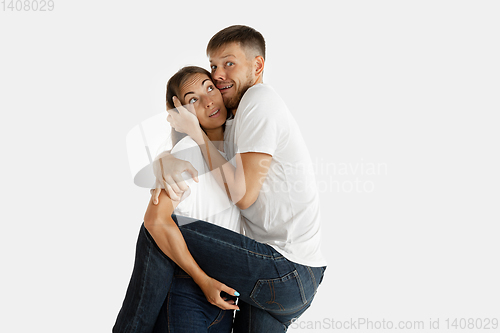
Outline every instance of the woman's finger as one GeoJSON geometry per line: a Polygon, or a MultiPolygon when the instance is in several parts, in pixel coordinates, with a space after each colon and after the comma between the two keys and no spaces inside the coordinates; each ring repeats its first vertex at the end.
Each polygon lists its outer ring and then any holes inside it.
{"type": "Polygon", "coordinates": [[[175,107],[177,108],[182,107],[182,106],[179,100],[176,96],[173,96],[173,102],[175,107]]]}
{"type": "Polygon", "coordinates": [[[174,105],[179,114],[184,113],[182,112],[186,112],[195,113],[191,111],[187,108],[193,107],[189,105],[183,106],[180,101],[175,95],[173,98],[174,105]]]}
{"type": "Polygon", "coordinates": [[[241,295],[235,290],[223,284],[222,283],[221,291],[223,291],[230,295],[239,296],[241,295]]]}
{"type": "MultiPolygon", "coordinates": [[[[227,301],[225,301],[221,298],[219,296],[219,298],[215,300],[214,305],[224,310],[239,310],[239,308],[238,306],[227,301]]],[[[234,304],[234,301],[233,302],[234,304]]]]}

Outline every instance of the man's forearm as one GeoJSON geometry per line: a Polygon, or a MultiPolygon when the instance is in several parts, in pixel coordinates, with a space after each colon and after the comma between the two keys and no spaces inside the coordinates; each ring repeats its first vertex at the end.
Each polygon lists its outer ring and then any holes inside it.
{"type": "Polygon", "coordinates": [[[193,138],[200,148],[204,158],[218,184],[225,190],[229,197],[234,203],[238,203],[242,199],[246,192],[245,177],[241,163],[241,160],[238,154],[234,157],[237,159],[237,165],[242,167],[236,168],[223,157],[214,145],[209,139],[203,131],[195,138],[193,138]]]}

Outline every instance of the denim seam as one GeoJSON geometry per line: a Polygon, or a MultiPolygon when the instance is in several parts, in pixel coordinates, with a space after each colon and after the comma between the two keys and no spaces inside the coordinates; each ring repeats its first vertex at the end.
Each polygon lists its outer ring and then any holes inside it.
{"type": "Polygon", "coordinates": [[[221,322],[225,315],[225,311],[220,309],[219,314],[216,318],[207,328],[207,329],[214,325],[219,323],[220,322],[221,322]],[[222,313],[222,317],[221,315],[222,313]]]}
{"type": "MultiPolygon", "coordinates": [[[[141,277],[141,288],[140,299],[138,303],[138,310],[143,309],[142,305],[143,301],[144,290],[146,287],[145,275],[144,273],[141,277]]],[[[143,273],[147,272],[150,263],[151,253],[151,248],[152,247],[148,246],[147,258],[148,259],[144,261],[145,265],[145,268],[143,273]]],[[[136,320],[134,324],[132,326],[133,331],[136,331],[138,327],[139,323],[139,318],[143,315],[136,312],[136,320]]],[[[146,238],[149,242],[149,240],[146,233],[146,238]]],[[[143,230],[140,231],[143,232],[143,230]]]]}
{"type": "Polygon", "coordinates": [[[274,281],[271,281],[271,283],[269,285],[270,290],[272,297],[273,298],[265,303],[270,304],[277,304],[280,309],[282,309],[279,311],[283,311],[286,309],[280,303],[275,301],[276,296],[274,286],[274,281]]]}
{"type": "Polygon", "coordinates": [[[306,266],[306,267],[309,272],[311,276],[315,292],[317,289],[317,287],[316,283],[315,276],[310,267],[308,266],[306,266]]]}
{"type": "Polygon", "coordinates": [[[303,304],[307,304],[307,299],[305,295],[305,293],[302,282],[300,276],[297,271],[297,279],[299,286],[300,291],[303,304]]]}

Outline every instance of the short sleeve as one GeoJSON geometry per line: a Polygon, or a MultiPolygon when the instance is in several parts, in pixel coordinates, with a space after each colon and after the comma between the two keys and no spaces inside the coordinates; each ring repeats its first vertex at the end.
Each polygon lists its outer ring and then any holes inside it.
{"type": "Polygon", "coordinates": [[[284,102],[276,94],[273,89],[270,91],[264,86],[247,91],[240,103],[236,116],[235,140],[236,152],[240,153],[253,152],[265,153],[273,156],[281,141],[283,139],[282,135],[283,121],[287,118],[283,111],[284,102]]]}

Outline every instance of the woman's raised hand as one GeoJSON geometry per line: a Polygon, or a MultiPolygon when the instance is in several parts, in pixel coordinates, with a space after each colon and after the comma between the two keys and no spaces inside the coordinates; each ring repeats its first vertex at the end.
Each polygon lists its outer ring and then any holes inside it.
{"type": "Polygon", "coordinates": [[[200,138],[203,140],[201,128],[193,106],[194,105],[188,104],[183,106],[175,95],[173,98],[175,109],[166,110],[169,114],[167,120],[170,124],[177,132],[184,133],[188,135],[196,141],[196,140],[200,138]]]}

